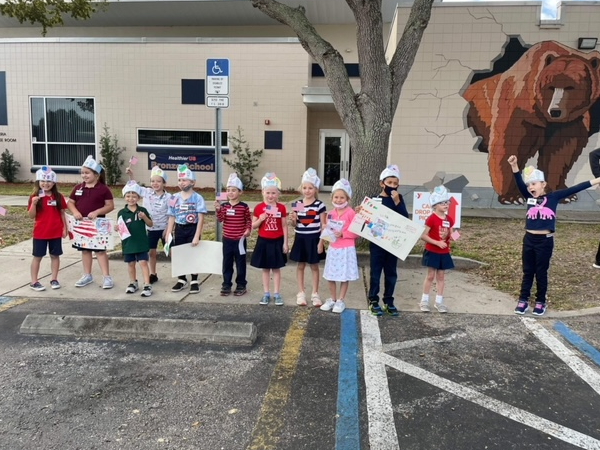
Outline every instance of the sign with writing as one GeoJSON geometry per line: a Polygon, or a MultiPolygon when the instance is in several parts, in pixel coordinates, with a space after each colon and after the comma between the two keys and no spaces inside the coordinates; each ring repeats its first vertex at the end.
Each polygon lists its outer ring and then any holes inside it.
{"type": "MultiPolygon", "coordinates": [[[[414,192],[413,199],[413,203],[412,220],[417,223],[424,225],[426,219],[431,215],[432,211],[429,201],[430,192],[414,192]]],[[[461,216],[462,194],[458,193],[450,193],[450,202],[448,211],[448,215],[455,220],[454,228],[460,228],[461,224],[461,216]]]]}
{"type": "Polygon", "coordinates": [[[179,165],[186,163],[193,172],[215,172],[215,158],[214,154],[210,155],[194,153],[193,152],[179,153],[161,153],[153,152],[148,154],[148,169],[152,170],[152,167],[157,166],[166,171],[176,171],[179,165]]]}

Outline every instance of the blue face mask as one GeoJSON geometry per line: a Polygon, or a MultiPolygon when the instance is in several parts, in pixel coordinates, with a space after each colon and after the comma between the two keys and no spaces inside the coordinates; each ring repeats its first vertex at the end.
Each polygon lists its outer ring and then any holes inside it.
{"type": "Polygon", "coordinates": [[[397,188],[393,188],[386,185],[384,185],[384,191],[386,195],[391,197],[393,191],[397,191],[397,188]]]}

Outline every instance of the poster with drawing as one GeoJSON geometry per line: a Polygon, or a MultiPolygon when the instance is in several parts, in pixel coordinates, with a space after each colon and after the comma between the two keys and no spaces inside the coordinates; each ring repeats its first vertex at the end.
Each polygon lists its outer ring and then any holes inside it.
{"type": "Polygon", "coordinates": [[[69,235],[74,245],[83,248],[109,250],[113,250],[115,243],[113,232],[114,228],[114,221],[106,218],[99,218],[92,220],[88,219],[78,220],[72,216],[67,214],[67,219],[69,235]]]}
{"type": "Polygon", "coordinates": [[[381,202],[365,197],[361,205],[360,211],[355,217],[349,228],[350,231],[365,238],[393,254],[404,261],[421,236],[424,230],[424,226],[413,222],[381,204],[381,202]]]}

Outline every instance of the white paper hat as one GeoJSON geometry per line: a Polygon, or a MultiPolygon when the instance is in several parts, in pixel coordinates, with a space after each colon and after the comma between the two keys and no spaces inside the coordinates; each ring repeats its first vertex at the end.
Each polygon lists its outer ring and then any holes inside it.
{"type": "Polygon", "coordinates": [[[100,174],[102,170],[102,166],[90,155],[89,155],[84,162],[82,166],[90,169],[99,174],[100,174]]]}
{"type": "Polygon", "coordinates": [[[387,178],[390,177],[394,177],[398,178],[399,181],[400,177],[400,173],[399,169],[397,165],[389,165],[381,172],[380,177],[380,181],[382,181],[387,178]]]}
{"type": "Polygon", "coordinates": [[[162,177],[165,183],[167,182],[167,176],[166,172],[162,170],[159,166],[154,166],[151,171],[151,178],[155,176],[157,176],[162,177]]]}
{"type": "Polygon", "coordinates": [[[57,176],[55,172],[48,166],[44,166],[37,170],[36,173],[36,181],[49,181],[55,183],[57,182],[57,176]]]}
{"type": "Polygon", "coordinates": [[[178,180],[182,180],[187,179],[187,180],[196,181],[195,174],[191,171],[187,165],[179,165],[178,168],[177,172],[177,176],[178,180]]]}
{"type": "Polygon", "coordinates": [[[314,185],[316,189],[319,189],[320,185],[320,179],[317,175],[317,173],[315,169],[311,168],[308,168],[304,173],[302,177],[301,183],[310,183],[314,185]]]}
{"type": "Polygon", "coordinates": [[[541,170],[536,169],[532,166],[527,166],[523,171],[523,180],[525,184],[536,182],[544,182],[545,180],[544,174],[541,170]]]}
{"type": "Polygon", "coordinates": [[[129,180],[122,190],[122,195],[124,196],[129,192],[133,192],[137,194],[138,196],[142,197],[143,193],[142,188],[138,185],[136,181],[132,180],[129,180]]]}
{"type": "Polygon", "coordinates": [[[450,200],[450,196],[446,188],[442,185],[435,187],[433,191],[430,195],[430,206],[432,207],[442,202],[448,201],[450,200]]]}
{"type": "Polygon", "coordinates": [[[281,190],[281,182],[279,178],[278,179],[275,173],[270,173],[270,172],[265,174],[261,181],[261,188],[264,189],[270,187],[275,187],[279,190],[281,190]]]}
{"type": "Polygon", "coordinates": [[[242,182],[237,175],[237,173],[231,173],[228,178],[227,182],[226,187],[234,187],[240,190],[241,192],[243,189],[243,184],[242,182]]]}
{"type": "Polygon", "coordinates": [[[337,190],[344,190],[350,199],[352,196],[352,190],[349,181],[343,178],[342,178],[335,183],[332,188],[332,194],[337,190]]]}

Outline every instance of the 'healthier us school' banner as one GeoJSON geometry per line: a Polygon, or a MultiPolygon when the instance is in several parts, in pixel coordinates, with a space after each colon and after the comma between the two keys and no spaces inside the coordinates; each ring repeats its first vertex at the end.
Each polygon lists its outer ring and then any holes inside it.
{"type": "Polygon", "coordinates": [[[213,153],[212,155],[188,153],[168,153],[150,152],[148,155],[148,170],[155,166],[159,166],[162,170],[171,171],[176,171],[178,166],[186,163],[193,172],[215,172],[215,157],[213,153]]]}

